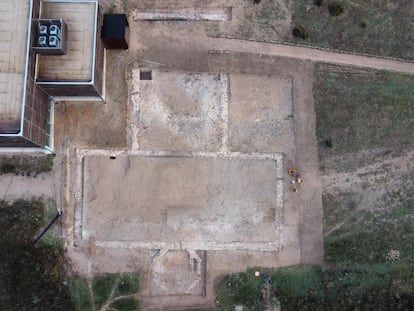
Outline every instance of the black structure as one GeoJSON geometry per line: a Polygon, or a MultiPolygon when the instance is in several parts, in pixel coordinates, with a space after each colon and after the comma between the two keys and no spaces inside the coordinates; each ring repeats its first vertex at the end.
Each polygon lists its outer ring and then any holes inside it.
{"type": "Polygon", "coordinates": [[[128,49],[129,37],[129,25],[125,14],[104,14],[103,23],[101,34],[101,37],[105,47],[108,49],[128,49]]]}
{"type": "Polygon", "coordinates": [[[39,235],[39,236],[35,238],[34,242],[33,242],[34,244],[40,240],[44,235],[58,219],[58,218],[62,216],[62,211],[58,210],[57,211],[54,217],[50,222],[42,231],[39,235]]]}

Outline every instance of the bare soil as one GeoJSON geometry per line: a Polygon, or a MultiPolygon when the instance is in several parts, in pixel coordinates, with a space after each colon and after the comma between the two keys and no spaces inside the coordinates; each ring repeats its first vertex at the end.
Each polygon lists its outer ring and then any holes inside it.
{"type": "MultiPolygon", "coordinates": [[[[63,150],[68,158],[66,169],[68,176],[66,225],[73,244],[67,243],[70,266],[74,273],[89,276],[106,272],[140,271],[142,282],[139,298],[143,310],[163,310],[214,306],[214,284],[220,275],[241,271],[250,266],[275,267],[303,262],[320,263],[323,258],[321,190],[319,180],[312,92],[313,63],[263,54],[268,48],[251,42],[244,49],[244,43],[230,40],[218,41],[208,37],[205,30],[213,24],[205,22],[146,22],[130,20],[130,51],[109,51],[106,81],[107,87],[107,103],[59,103],[56,113],[58,119],[56,149],[63,150]],[[266,154],[275,152],[284,154],[281,182],[283,186],[282,249],[277,251],[237,250],[229,244],[229,250],[206,249],[204,295],[174,295],[175,285],[163,290],[154,281],[154,276],[163,278],[163,284],[174,284],[178,279],[191,280],[194,274],[185,275],[173,261],[162,268],[165,274],[154,274],[156,267],[151,255],[154,250],[136,247],[137,244],[113,244],[97,232],[111,232],[106,230],[128,220],[131,225],[139,213],[126,217],[96,209],[96,215],[89,217],[92,210],[83,211],[90,221],[86,224],[83,238],[77,238],[73,220],[78,218],[74,207],[80,192],[72,187],[77,177],[74,147],[94,149],[116,149],[145,152],[233,152],[266,154]],[[291,179],[286,174],[288,167],[296,167],[307,180],[298,193],[289,192],[291,179]],[[140,81],[133,73],[140,69],[153,70],[153,81],[140,81]],[[96,238],[93,257],[89,256],[89,233],[96,238]],[[229,92],[223,97],[222,89],[225,77],[229,92]],[[109,215],[113,215],[108,224],[101,224],[109,215]],[[138,97],[138,107],[132,106],[138,97]],[[226,111],[223,101],[228,103],[226,111]],[[95,216],[100,220],[93,223],[95,216]]],[[[113,186],[101,187],[97,194],[111,196],[112,190],[122,186],[129,194],[131,202],[140,197],[136,191],[121,184],[126,180],[113,178],[113,186]]],[[[199,238],[203,243],[210,234],[193,234],[175,231],[167,235],[170,240],[178,234],[177,239],[199,238]]],[[[263,222],[276,221],[273,206],[263,214],[263,222]]],[[[132,237],[134,228],[125,229],[116,240],[132,237]]],[[[231,190],[222,188],[218,197],[223,196],[224,201],[231,199],[231,190]]],[[[239,232],[251,237],[238,236],[235,240],[245,243],[252,237],[248,230],[239,232]]],[[[153,210],[152,220],[162,219],[167,214],[153,210]]],[[[106,170],[110,167],[103,163],[93,169],[94,173],[106,170]]],[[[98,187],[103,178],[88,182],[88,187],[98,187]]],[[[158,190],[149,184],[142,188],[143,193],[158,190]]],[[[258,218],[259,214],[245,217],[246,224],[258,218]]],[[[161,237],[161,232],[153,232],[165,244],[168,240],[161,237]]],[[[223,230],[235,220],[221,223],[223,230]]],[[[229,183],[234,190],[241,180],[229,183]]],[[[178,206],[192,203],[184,198],[178,206]]],[[[92,193],[88,189],[86,202],[90,201],[92,193]]],[[[229,178],[241,179],[229,171],[229,178]]],[[[170,170],[172,178],[181,176],[170,170]]],[[[183,175],[176,186],[183,185],[183,175]]],[[[236,218],[239,213],[229,210],[236,218]]],[[[155,229],[148,226],[148,234],[155,229]]],[[[251,174],[259,173],[252,167],[251,174]]],[[[225,185],[223,177],[218,184],[225,185]]],[[[199,179],[187,177],[194,182],[199,179]]],[[[134,243],[141,239],[133,237],[134,243]]],[[[134,175],[143,177],[142,172],[134,175]]],[[[267,190],[268,182],[262,188],[267,190]]],[[[182,289],[183,294],[190,289],[182,289]]]]}
{"type": "MultiPolygon", "coordinates": [[[[274,267],[302,263],[321,263],[323,259],[322,189],[331,194],[352,193],[351,201],[357,208],[380,209],[393,202],[382,200],[384,194],[395,191],[401,199],[401,193],[412,188],[412,151],[400,157],[377,156],[377,163],[360,167],[355,174],[326,171],[320,177],[312,90],[314,62],[325,62],[414,73],[414,64],[300,47],[214,37],[248,37],[266,41],[268,37],[283,38],[291,29],[290,8],[281,0],[267,2],[280,8],[278,16],[263,16],[267,11],[249,2],[208,0],[159,0],[153,1],[101,0],[102,12],[128,13],[130,28],[130,45],[128,51],[108,50],[106,56],[106,102],[60,102],[55,105],[54,147],[57,154],[53,173],[41,174],[36,178],[5,175],[0,178],[0,188],[5,190],[4,199],[37,196],[53,197],[64,213],[64,235],[69,269],[72,273],[89,277],[106,272],[140,271],[142,284],[139,298],[142,310],[165,310],[214,306],[214,284],[221,275],[242,271],[251,266],[274,267]],[[243,202],[258,201],[257,196],[279,194],[270,187],[276,179],[283,184],[283,214],[277,214],[277,208],[271,204],[250,214],[218,204],[212,206],[225,216],[217,233],[224,233],[228,224],[253,223],[259,224],[280,221],[275,240],[281,242],[282,250],[226,249],[203,248],[160,252],[163,245],[151,247],[151,236],[159,236],[159,242],[192,240],[205,243],[205,238],[187,230],[183,221],[187,212],[195,209],[185,208],[186,204],[198,202],[200,188],[196,186],[207,179],[209,165],[216,172],[210,176],[223,175],[209,198],[222,198],[225,203],[247,196],[243,202]],[[165,180],[174,187],[163,187],[164,201],[177,203],[169,222],[162,223],[169,211],[152,209],[159,188],[142,180],[152,165],[142,165],[127,178],[120,176],[119,166],[110,170],[108,155],[125,152],[143,152],[167,152],[166,156],[176,158],[165,166],[172,174],[165,180]],[[179,21],[149,22],[132,20],[132,11],[137,8],[167,8],[189,7],[232,7],[232,20],[227,22],[195,22],[179,21]],[[183,152],[186,159],[197,162],[194,154],[206,152],[216,156],[232,152],[246,155],[253,153],[265,157],[272,153],[283,154],[282,176],[277,176],[261,165],[240,165],[240,159],[220,167],[207,161],[202,166],[192,165],[192,174],[176,171],[182,154],[177,155],[170,152],[183,152]],[[87,158],[79,155],[83,148],[105,150],[105,161],[89,166],[87,158]],[[296,168],[305,180],[296,194],[290,191],[292,178],[286,174],[288,168],[296,168]],[[136,82],[133,74],[143,68],[153,72],[155,80],[136,82]],[[150,194],[151,208],[137,212],[134,202],[150,194]],[[248,174],[256,181],[252,193],[239,193],[248,174]],[[129,213],[123,213],[125,206],[117,206],[119,217],[110,207],[119,203],[116,195],[122,195],[130,205],[129,213]],[[139,216],[156,223],[161,229],[135,227],[133,222],[140,222],[139,216]],[[113,243],[110,236],[117,229],[117,240],[128,239],[137,244],[113,243]],[[178,198],[173,195],[180,192],[179,187],[186,188],[186,196],[178,198]],[[79,210],[77,204],[85,199],[87,211],[79,210]],[[259,174],[270,180],[260,186],[259,174]],[[162,239],[162,230],[170,230],[168,239],[162,239]],[[92,170],[87,179],[77,173],[92,170]],[[86,187],[76,188],[79,180],[86,183],[86,187]],[[136,97],[140,98],[138,107],[132,105],[136,97]],[[78,220],[85,216],[88,221],[84,224],[78,220]],[[171,230],[171,224],[184,232],[171,230]],[[150,246],[135,247],[147,241],[150,246]],[[156,72],[164,72],[164,76],[157,78],[156,72]],[[192,201],[187,199],[190,191],[194,196],[192,201]],[[262,19],[271,19],[272,23],[263,23],[262,19]],[[196,171],[203,168],[204,176],[196,171]],[[94,186],[100,189],[94,195],[94,186]]],[[[227,233],[221,235],[221,239],[233,246],[250,240],[255,237],[237,227],[237,236],[229,242],[227,233]]],[[[194,224],[202,226],[200,219],[212,217],[206,210],[211,202],[207,200],[198,210],[194,224]]],[[[212,241],[215,232],[202,227],[201,231],[212,241]]],[[[325,234],[335,231],[342,224],[333,224],[325,234]]],[[[352,154],[355,159],[364,158],[362,154],[352,154]]],[[[204,190],[213,184],[206,182],[204,190]]]]}
{"type": "MultiPolygon", "coordinates": [[[[386,60],[287,46],[209,37],[209,30],[239,29],[248,6],[237,7],[237,1],[226,1],[224,6],[236,6],[231,24],[206,22],[147,22],[130,20],[130,46],[128,51],[107,50],[106,67],[106,94],[105,103],[58,102],[55,107],[55,125],[56,175],[50,174],[42,188],[53,184],[53,190],[44,194],[55,196],[65,212],[64,226],[69,267],[73,273],[88,276],[108,272],[139,271],[142,279],[142,289],[139,295],[142,310],[164,310],[214,306],[214,284],[220,275],[241,271],[251,266],[274,267],[299,263],[321,263],[323,258],[322,205],[322,188],[331,189],[338,187],[360,187],[364,177],[359,180],[336,174],[319,177],[318,157],[312,92],[314,62],[324,61],[414,72],[412,65],[386,60]],[[283,184],[283,217],[281,231],[283,248],[279,251],[235,250],[230,249],[220,250],[210,249],[203,260],[206,271],[201,287],[204,297],[184,289],[179,293],[193,293],[183,296],[156,286],[170,282],[170,289],[175,287],[171,271],[181,271],[186,254],[176,253],[165,255],[163,264],[154,263],[154,248],[125,247],[120,244],[104,244],[104,239],[96,241],[94,255],[91,255],[89,237],[107,233],[106,229],[116,226],[118,220],[127,221],[120,205],[121,216],[105,223],[111,213],[95,204],[96,215],[89,214],[89,225],[97,231],[83,237],[76,236],[76,221],[92,211],[77,211],[77,202],[83,201],[82,191],[86,189],[86,201],[93,202],[93,186],[100,186],[101,199],[112,196],[101,204],[118,203],[116,195],[129,196],[130,207],[141,191],[157,191],[157,187],[146,184],[138,191],[126,185],[117,167],[112,172],[107,162],[94,164],[92,178],[85,188],[76,188],[77,179],[82,181],[85,159],[78,151],[83,148],[105,150],[106,154],[128,152],[187,152],[186,157],[193,160],[196,152],[257,154],[283,153],[283,175],[279,178],[283,184]],[[133,72],[142,68],[168,73],[163,78],[154,80],[158,85],[146,88],[134,79],[133,72]],[[287,168],[296,168],[306,180],[297,193],[290,191],[292,178],[287,175],[287,168]],[[222,77],[228,78],[228,98],[220,94],[222,77]],[[186,81],[194,86],[192,94],[179,82],[186,81]],[[132,105],[136,96],[141,96],[141,101],[136,111],[132,105]],[[223,111],[222,100],[228,103],[227,111],[223,111]],[[103,216],[94,224],[93,217],[99,217],[100,212],[103,216]],[[154,276],[163,280],[154,285],[154,276]],[[135,94],[137,90],[146,90],[146,94],[135,94]],[[107,180],[107,185],[98,184],[107,180]],[[207,80],[197,81],[204,76],[207,80]]],[[[100,1],[103,12],[130,12],[137,7],[184,7],[181,1],[105,1],[100,1]]],[[[223,6],[223,1],[200,1],[186,1],[187,6],[223,6]]],[[[192,184],[186,178],[196,181],[199,176],[189,176],[172,171],[171,176],[183,179],[175,186],[192,184]]],[[[133,175],[137,180],[149,172],[143,164],[133,175]]],[[[230,174],[227,178],[241,178],[233,171],[220,166],[216,171],[230,174]]],[[[271,179],[265,169],[251,166],[252,176],[259,173],[271,179]]],[[[225,200],[232,200],[231,189],[218,194],[225,200]]],[[[271,206],[263,214],[262,220],[272,219],[271,206]]],[[[181,207],[189,202],[185,197],[175,202],[181,207]]],[[[173,161],[164,167],[174,170],[178,164],[173,161]]],[[[409,163],[392,163],[403,170],[409,163]]],[[[164,215],[155,213],[150,218],[155,221],[164,215]]],[[[20,189],[28,189],[33,180],[23,184],[20,189]]],[[[131,208],[131,219],[141,216],[131,208]]],[[[131,230],[118,233],[117,239],[122,239],[125,232],[131,234],[131,230]]],[[[291,22],[287,19],[280,23],[285,28],[291,22]]],[[[242,181],[228,182],[230,188],[242,181]]],[[[186,239],[186,233],[181,233],[177,239],[186,239]]],[[[190,282],[194,274],[182,279],[190,282]]],[[[145,233],[149,236],[154,228],[149,228],[145,233]]],[[[254,27],[254,32],[261,32],[260,27],[254,27]]],[[[91,169],[86,160],[86,170],[91,169]]],[[[166,196],[165,201],[175,201],[166,196]]]]}

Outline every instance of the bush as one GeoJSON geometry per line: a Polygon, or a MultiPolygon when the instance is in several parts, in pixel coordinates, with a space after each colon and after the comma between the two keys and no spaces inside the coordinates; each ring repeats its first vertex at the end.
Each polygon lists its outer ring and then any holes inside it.
{"type": "Polygon", "coordinates": [[[134,273],[128,273],[121,275],[117,283],[117,287],[114,292],[115,297],[123,295],[136,294],[139,290],[139,278],[138,274],[134,273]]]}
{"type": "Polygon", "coordinates": [[[1,167],[0,171],[5,174],[12,173],[15,171],[15,165],[11,163],[3,163],[1,166],[1,167]]]}
{"type": "Polygon", "coordinates": [[[319,7],[322,6],[323,2],[323,0],[314,0],[314,4],[319,7]]]}
{"type": "Polygon", "coordinates": [[[120,311],[138,311],[139,309],[139,304],[137,300],[133,298],[121,298],[123,299],[119,299],[110,304],[110,307],[120,311]]]}
{"type": "Polygon", "coordinates": [[[330,148],[334,147],[333,146],[332,141],[331,139],[327,139],[324,141],[325,147],[330,148]]]}
{"type": "Polygon", "coordinates": [[[336,2],[332,2],[332,3],[328,5],[328,9],[331,15],[333,16],[337,16],[341,15],[344,11],[344,9],[342,5],[340,3],[336,2]]]}
{"type": "Polygon", "coordinates": [[[306,31],[303,26],[298,25],[293,28],[292,33],[295,38],[299,38],[304,40],[305,39],[309,36],[308,35],[306,31]]]}
{"type": "Polygon", "coordinates": [[[116,284],[117,276],[116,274],[111,274],[109,273],[104,275],[95,277],[92,282],[92,288],[94,296],[94,301],[95,307],[99,309],[109,298],[111,294],[111,292],[115,284],[116,284]]]}
{"type": "Polygon", "coordinates": [[[71,287],[71,291],[72,301],[74,302],[75,308],[76,311],[93,311],[94,309],[92,300],[89,291],[88,284],[86,280],[81,278],[74,278],[76,279],[72,279],[70,283],[71,287]]]}

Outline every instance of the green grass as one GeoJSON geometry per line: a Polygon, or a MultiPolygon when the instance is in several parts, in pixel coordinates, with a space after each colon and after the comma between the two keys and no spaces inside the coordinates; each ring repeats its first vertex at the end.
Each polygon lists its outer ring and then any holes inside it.
{"type": "Polygon", "coordinates": [[[93,311],[93,304],[89,291],[88,284],[86,280],[81,278],[75,278],[70,281],[71,289],[72,300],[74,304],[75,310],[80,311],[93,311]]]}
{"type": "Polygon", "coordinates": [[[64,253],[61,243],[53,239],[41,240],[34,246],[33,239],[44,224],[42,215],[44,207],[42,201],[30,201],[18,200],[13,202],[0,201],[0,303],[2,310],[12,311],[17,310],[71,310],[72,306],[70,294],[70,289],[66,280],[63,267],[64,253]]]}
{"type": "Polygon", "coordinates": [[[348,72],[341,73],[324,70],[322,66],[317,66],[315,72],[314,96],[317,119],[316,126],[317,137],[319,142],[319,155],[322,166],[327,164],[330,157],[377,148],[393,152],[410,149],[414,146],[414,76],[385,72],[369,73],[356,75],[348,72]]]}
{"type": "MultiPolygon", "coordinates": [[[[318,266],[300,265],[275,269],[261,269],[260,271],[273,280],[270,289],[272,296],[276,297],[280,303],[282,310],[403,310],[409,310],[414,302],[414,291],[413,287],[414,275],[413,259],[396,262],[388,262],[371,265],[333,266],[318,266]]],[[[225,277],[216,287],[218,306],[218,310],[233,310],[236,305],[243,305],[250,310],[263,310],[262,292],[266,286],[262,279],[254,276],[254,269],[250,269],[243,273],[233,274],[225,277]],[[249,300],[239,292],[241,288],[249,290],[249,300]],[[233,283],[238,285],[233,287],[233,283]]]]}
{"type": "Polygon", "coordinates": [[[414,199],[411,191],[409,195],[403,197],[399,196],[398,200],[387,203],[390,194],[386,194],[382,200],[386,203],[386,208],[372,211],[365,210],[355,199],[359,197],[359,193],[346,192],[332,193],[324,192],[323,196],[325,243],[325,262],[335,265],[349,265],[358,264],[362,265],[379,264],[389,262],[386,257],[390,250],[398,250],[400,260],[409,260],[414,258],[414,244],[410,241],[414,241],[414,228],[413,224],[414,210],[414,199]]]}
{"type": "Polygon", "coordinates": [[[345,7],[343,14],[336,16],[331,16],[328,10],[328,5],[335,1],[326,1],[319,7],[312,4],[307,0],[296,0],[291,2],[294,24],[303,26],[309,34],[306,40],[298,40],[289,35],[285,40],[299,43],[354,52],[407,59],[414,59],[414,25],[413,20],[414,2],[401,0],[392,1],[384,0],[357,0],[337,1],[345,7]]]}
{"type": "Polygon", "coordinates": [[[212,36],[228,36],[254,40],[275,42],[280,41],[298,44],[381,56],[414,60],[414,25],[413,21],[414,13],[414,2],[406,0],[337,0],[324,0],[321,6],[316,6],[312,0],[286,0],[282,2],[277,0],[262,0],[260,4],[255,4],[251,1],[244,2],[239,9],[243,12],[238,21],[234,21],[235,26],[219,27],[212,27],[208,30],[212,36]],[[329,11],[329,5],[335,2],[340,3],[344,10],[339,16],[332,16],[329,11]],[[308,35],[305,39],[295,38],[292,33],[295,26],[302,26],[308,35]],[[284,26],[288,18],[292,20],[290,26],[284,26]]]}
{"type": "Polygon", "coordinates": [[[139,292],[139,277],[137,273],[126,273],[122,274],[116,273],[109,273],[107,274],[95,276],[92,280],[88,280],[81,278],[76,278],[71,281],[71,288],[72,298],[76,311],[101,310],[105,304],[109,304],[109,310],[127,311],[139,310],[139,301],[132,296],[139,292]],[[89,290],[89,286],[92,290],[92,298],[89,290]]]}
{"type": "Polygon", "coordinates": [[[115,288],[114,297],[138,293],[139,289],[139,277],[137,273],[127,273],[122,275],[121,275],[118,280],[116,290],[115,288]]]}
{"type": "Polygon", "coordinates": [[[112,303],[111,303],[110,307],[116,310],[123,311],[138,311],[140,310],[139,305],[137,300],[133,298],[123,298],[117,300],[112,303]]]}
{"type": "Polygon", "coordinates": [[[0,175],[5,174],[10,174],[32,176],[36,177],[38,174],[48,172],[52,170],[53,166],[53,155],[43,155],[41,156],[4,156],[0,157],[0,175]]]}
{"type": "Polygon", "coordinates": [[[45,224],[43,218],[45,206],[43,201],[32,201],[18,200],[14,202],[0,201],[0,309],[10,311],[41,311],[45,310],[52,311],[98,311],[107,302],[111,303],[114,298],[120,297],[116,302],[112,303],[111,308],[120,311],[139,310],[139,303],[134,297],[121,297],[135,294],[139,291],[139,277],[137,273],[115,274],[108,274],[97,276],[90,281],[82,278],[67,279],[64,269],[64,254],[63,243],[52,236],[46,236],[34,245],[33,240],[45,224]],[[88,288],[92,288],[93,300],[88,288]]]}
{"type": "Polygon", "coordinates": [[[247,273],[235,274],[224,277],[218,285],[216,289],[220,294],[216,301],[219,308],[219,310],[232,310],[236,304],[240,304],[249,308],[249,310],[263,310],[263,302],[261,294],[261,289],[262,279],[254,277],[254,272],[250,271],[247,273]]]}
{"type": "Polygon", "coordinates": [[[95,277],[92,282],[92,288],[94,296],[94,303],[95,307],[99,309],[109,298],[113,289],[116,284],[117,279],[117,275],[115,274],[106,274],[104,275],[95,277]]]}

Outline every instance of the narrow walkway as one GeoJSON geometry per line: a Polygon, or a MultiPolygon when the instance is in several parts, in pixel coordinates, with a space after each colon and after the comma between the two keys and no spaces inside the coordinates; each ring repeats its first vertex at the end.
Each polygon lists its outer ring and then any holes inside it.
{"type": "Polygon", "coordinates": [[[44,173],[37,176],[38,177],[18,176],[12,174],[0,175],[0,199],[3,199],[7,201],[11,201],[19,199],[25,199],[29,200],[33,198],[43,197],[47,198],[51,197],[55,197],[55,178],[53,173],[44,173]]]}
{"type": "Polygon", "coordinates": [[[236,52],[253,53],[294,58],[304,60],[354,66],[382,70],[387,70],[411,74],[414,74],[414,62],[392,60],[378,57],[350,54],[325,50],[307,47],[303,47],[283,44],[279,43],[267,43],[250,41],[238,39],[218,38],[211,38],[210,47],[214,46],[218,51],[227,52],[236,52]]]}

